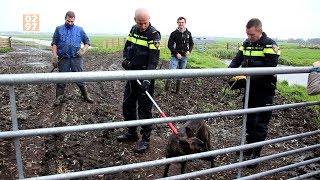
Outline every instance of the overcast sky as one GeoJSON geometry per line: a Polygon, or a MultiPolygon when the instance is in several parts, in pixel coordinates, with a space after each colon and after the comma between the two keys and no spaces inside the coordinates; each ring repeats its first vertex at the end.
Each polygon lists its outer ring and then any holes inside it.
{"type": "Polygon", "coordinates": [[[164,35],[168,35],[177,27],[176,20],[179,16],[184,16],[187,20],[187,26],[194,36],[217,36],[246,38],[245,25],[249,19],[255,17],[260,19],[263,24],[263,29],[270,37],[283,39],[292,38],[320,38],[320,0],[269,0],[265,1],[259,0],[198,0],[195,1],[189,0],[115,0],[108,1],[96,0],[2,0],[0,8],[0,31],[23,31],[23,14],[40,14],[40,32],[53,32],[56,26],[63,24],[65,13],[69,10],[75,11],[76,17],[75,24],[82,26],[87,33],[96,33],[127,34],[134,23],[134,12],[136,8],[143,7],[149,9],[152,24],[164,35]]]}

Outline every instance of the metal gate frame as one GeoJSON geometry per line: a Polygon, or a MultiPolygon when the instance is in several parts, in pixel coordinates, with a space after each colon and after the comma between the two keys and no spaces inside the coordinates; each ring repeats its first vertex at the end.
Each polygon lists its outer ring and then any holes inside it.
{"type": "MultiPolygon", "coordinates": [[[[217,150],[177,157],[112,167],[53,175],[28,178],[29,179],[65,179],[85,177],[131,170],[136,168],[149,167],[157,165],[162,165],[174,162],[178,162],[212,156],[238,151],[240,151],[240,162],[232,164],[180,175],[169,177],[165,179],[177,179],[195,177],[236,168],[238,168],[238,174],[237,178],[244,179],[256,178],[261,177],[308,164],[320,161],[319,157],[304,162],[291,165],[241,178],[241,167],[272,159],[319,148],[320,144],[310,146],[281,153],[242,162],[244,150],[270,144],[287,141],[298,138],[316,135],[320,134],[320,130],[273,139],[251,144],[244,145],[245,139],[246,118],[247,114],[259,112],[309,106],[320,104],[320,101],[306,102],[296,103],[255,108],[248,108],[248,96],[250,84],[250,75],[280,74],[301,73],[309,73],[313,67],[279,67],[275,68],[236,68],[200,69],[155,70],[143,71],[106,71],[84,72],[60,73],[13,74],[4,74],[0,75],[0,85],[9,85],[11,115],[13,127],[12,131],[0,131],[0,139],[9,138],[14,138],[19,180],[24,178],[19,138],[23,137],[45,135],[65,133],[89,131],[136,126],[183,121],[226,116],[243,115],[243,123],[241,137],[241,145],[217,150]],[[14,85],[25,84],[44,84],[62,82],[74,82],[83,81],[87,82],[128,80],[145,79],[185,78],[223,76],[232,76],[234,75],[247,75],[247,79],[245,101],[244,109],[197,114],[173,117],[148,119],[148,121],[142,121],[116,122],[73,126],[35,129],[19,130],[16,112],[15,95],[14,85]]],[[[320,173],[319,170],[305,175],[306,177],[320,173]]]]}

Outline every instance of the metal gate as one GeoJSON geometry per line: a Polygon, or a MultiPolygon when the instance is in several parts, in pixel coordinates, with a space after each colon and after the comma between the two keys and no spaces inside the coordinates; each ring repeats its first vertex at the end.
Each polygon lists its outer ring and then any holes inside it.
{"type": "MultiPolygon", "coordinates": [[[[239,115],[243,115],[243,128],[241,136],[241,144],[237,146],[221,149],[200,153],[164,159],[117,166],[97,169],[36,177],[32,177],[27,179],[68,179],[73,178],[88,177],[96,175],[113,173],[158,165],[164,165],[170,163],[202,158],[240,151],[240,162],[204,170],[169,177],[164,179],[182,179],[196,177],[232,169],[238,168],[238,173],[237,178],[242,179],[250,179],[262,177],[279,172],[320,161],[320,157],[271,170],[245,177],[241,177],[241,168],[248,165],[315,149],[319,148],[320,144],[316,144],[309,146],[263,157],[247,161],[243,161],[243,151],[248,149],[270,144],[288,141],[295,139],[318,135],[320,134],[320,130],[313,131],[264,141],[256,143],[244,145],[246,118],[247,114],[261,112],[316,105],[320,104],[320,101],[306,102],[278,105],[248,109],[248,98],[250,79],[251,75],[279,74],[300,73],[309,73],[313,67],[278,67],[276,68],[242,68],[194,69],[162,70],[138,71],[110,71],[88,72],[55,73],[17,74],[4,74],[0,75],[0,85],[5,85],[9,86],[10,103],[13,128],[12,131],[0,131],[0,139],[10,138],[14,139],[15,148],[19,179],[24,179],[23,167],[22,162],[19,138],[23,137],[48,135],[66,133],[92,131],[154,124],[203,119],[208,118],[239,115]],[[145,79],[162,79],[175,77],[180,78],[202,77],[227,76],[240,75],[247,75],[246,94],[244,109],[206,113],[173,117],[149,119],[146,121],[133,121],[104,123],[72,126],[20,130],[19,131],[16,111],[16,106],[14,85],[25,84],[44,84],[62,82],[74,82],[83,81],[87,82],[128,80],[145,79]]],[[[306,178],[320,173],[320,169],[315,171],[292,179],[306,178]]]]}

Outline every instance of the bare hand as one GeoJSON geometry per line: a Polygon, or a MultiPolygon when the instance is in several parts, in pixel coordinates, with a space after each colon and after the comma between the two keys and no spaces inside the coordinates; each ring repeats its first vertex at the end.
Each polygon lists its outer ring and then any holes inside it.
{"type": "Polygon", "coordinates": [[[182,59],[182,55],[178,53],[177,56],[176,54],[177,59],[181,60],[182,59]]]}
{"type": "Polygon", "coordinates": [[[85,49],[81,49],[76,53],[78,57],[79,57],[83,56],[86,52],[86,50],[85,49]]]}
{"type": "Polygon", "coordinates": [[[54,68],[57,68],[58,64],[58,57],[56,56],[52,56],[51,61],[52,64],[54,68]]]}

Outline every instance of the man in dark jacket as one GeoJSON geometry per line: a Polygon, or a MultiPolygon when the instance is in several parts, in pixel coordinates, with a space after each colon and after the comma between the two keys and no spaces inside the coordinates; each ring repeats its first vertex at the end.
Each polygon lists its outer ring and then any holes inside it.
{"type": "MultiPolygon", "coordinates": [[[[278,59],[280,54],[280,50],[277,45],[275,41],[270,38],[263,32],[262,27],[262,22],[258,19],[254,18],[249,20],[246,26],[246,31],[248,38],[244,41],[237,54],[230,64],[228,68],[236,68],[240,66],[245,68],[258,67],[276,67],[278,63],[278,59]]],[[[251,77],[249,98],[248,107],[251,108],[269,106],[273,104],[274,97],[275,93],[277,79],[275,75],[255,75],[251,77]]],[[[249,113],[247,117],[246,132],[247,134],[246,139],[247,143],[253,143],[266,140],[267,134],[268,124],[271,118],[272,112],[268,111],[269,112],[265,112],[250,114],[249,113]]],[[[260,157],[260,154],[262,147],[257,147],[259,148],[252,149],[245,152],[245,155],[250,155],[250,159],[254,159],[260,157]]],[[[256,164],[248,167],[253,168],[257,166],[256,164]]]]}
{"type": "MultiPolygon", "coordinates": [[[[122,63],[123,68],[127,70],[152,70],[156,69],[159,59],[160,52],[159,48],[160,44],[160,32],[153,27],[149,21],[150,18],[147,9],[137,9],[135,13],[135,18],[136,25],[133,26],[130,32],[124,48],[123,55],[125,59],[122,63]]],[[[140,80],[142,83],[141,87],[136,80],[127,81],[125,88],[123,104],[123,115],[125,121],[133,120],[137,120],[137,104],[138,106],[138,115],[139,119],[152,119],[152,102],[145,93],[147,90],[152,97],[154,90],[154,80],[145,80],[140,80]]],[[[136,152],[141,153],[148,149],[152,127],[150,124],[146,126],[142,126],[140,132],[142,136],[141,140],[137,143],[136,152]]],[[[118,141],[138,141],[137,127],[129,127],[127,132],[117,137],[118,141]]]]}
{"type": "MultiPolygon", "coordinates": [[[[183,17],[179,17],[177,20],[178,28],[174,31],[171,34],[169,38],[168,45],[169,50],[170,49],[171,53],[171,57],[169,67],[169,69],[185,69],[187,64],[187,57],[191,52],[193,48],[194,44],[193,39],[191,33],[186,27],[186,19],[183,17]]],[[[176,94],[180,93],[182,80],[178,79],[176,85],[176,94]]],[[[166,81],[165,87],[165,91],[167,91],[170,89],[171,81],[170,79],[166,81]]]]}

